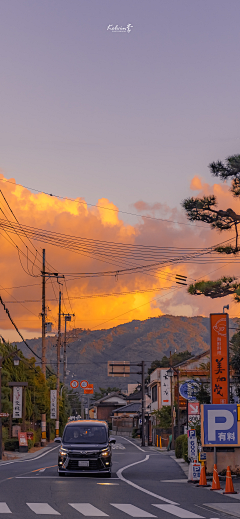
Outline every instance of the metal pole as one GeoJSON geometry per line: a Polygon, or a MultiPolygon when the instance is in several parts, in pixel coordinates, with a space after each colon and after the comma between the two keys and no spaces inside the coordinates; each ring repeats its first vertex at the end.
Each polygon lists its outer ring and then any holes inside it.
{"type": "Polygon", "coordinates": [[[178,436],[180,436],[180,415],[179,400],[180,402],[179,393],[179,369],[177,369],[177,400],[178,410],[177,414],[178,426],[178,436]]]}
{"type": "Polygon", "coordinates": [[[174,447],[174,426],[173,409],[173,402],[172,387],[173,383],[172,385],[172,378],[173,378],[171,375],[171,409],[172,425],[172,443],[171,447],[173,451],[174,447]]]}
{"type": "Polygon", "coordinates": [[[45,313],[46,309],[45,302],[45,284],[46,280],[45,275],[45,249],[43,249],[42,254],[43,263],[42,266],[42,371],[45,377],[46,377],[46,352],[45,333],[45,313]]]}
{"type": "Polygon", "coordinates": [[[60,353],[61,333],[61,291],[59,291],[59,303],[58,324],[58,330],[57,351],[57,410],[56,431],[56,437],[60,436],[59,435],[59,410],[60,390],[60,353]]]}
{"type": "Polygon", "coordinates": [[[217,455],[216,446],[214,446],[214,464],[217,464],[217,455]]]}
{"type": "MultiPolygon", "coordinates": [[[[2,460],[2,419],[0,415],[0,460],[2,460]]],[[[1,380],[2,362],[2,357],[0,357],[0,413],[2,412],[1,397],[2,389],[1,384],[1,380]]]]}
{"type": "Polygon", "coordinates": [[[67,322],[66,315],[65,316],[65,328],[64,341],[64,345],[63,362],[63,382],[65,385],[66,377],[66,325],[67,327],[66,322],[67,322]]]}
{"type": "Polygon", "coordinates": [[[142,446],[145,446],[145,385],[144,368],[144,361],[142,361],[142,446]]]}

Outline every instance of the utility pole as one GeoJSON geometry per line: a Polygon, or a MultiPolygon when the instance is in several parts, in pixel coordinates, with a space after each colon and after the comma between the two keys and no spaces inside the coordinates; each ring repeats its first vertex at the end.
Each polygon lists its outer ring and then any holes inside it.
{"type": "Polygon", "coordinates": [[[59,435],[59,413],[60,393],[60,356],[61,336],[61,291],[59,291],[59,302],[58,323],[58,329],[57,350],[57,414],[56,427],[55,425],[56,431],[56,437],[60,436],[59,435]]]}
{"type": "Polygon", "coordinates": [[[71,321],[71,318],[72,316],[75,317],[75,314],[63,314],[65,313],[61,314],[64,316],[65,320],[65,326],[64,343],[63,361],[63,382],[65,385],[66,379],[66,372],[67,364],[66,347],[66,330],[67,324],[66,326],[67,321],[71,321]]]}
{"type": "MultiPolygon", "coordinates": [[[[46,325],[46,277],[55,277],[59,274],[55,273],[50,273],[46,272],[45,263],[46,265],[45,256],[45,248],[42,251],[42,273],[41,271],[42,277],[42,314],[41,312],[42,318],[42,373],[46,379],[46,343],[45,339],[46,325]]],[[[41,428],[42,432],[41,437],[41,442],[43,446],[46,441],[46,413],[43,413],[41,419],[41,428]]]]}
{"type": "Polygon", "coordinates": [[[142,446],[145,446],[145,383],[144,370],[145,364],[143,360],[142,362],[142,373],[141,371],[142,377],[142,446]]]}
{"type": "Polygon", "coordinates": [[[45,274],[46,274],[45,269],[45,249],[43,249],[42,252],[42,262],[43,260],[42,267],[42,371],[45,377],[46,377],[46,354],[45,333],[45,324],[46,314],[45,297],[46,293],[45,292],[45,285],[46,281],[45,274]]]}
{"type": "MultiPolygon", "coordinates": [[[[45,298],[46,294],[45,289],[46,280],[45,275],[45,249],[43,249],[42,252],[42,307],[42,371],[45,378],[46,378],[46,352],[45,331],[46,309],[45,298]]],[[[46,441],[46,413],[42,413],[41,420],[41,444],[44,445],[46,441]]]]}

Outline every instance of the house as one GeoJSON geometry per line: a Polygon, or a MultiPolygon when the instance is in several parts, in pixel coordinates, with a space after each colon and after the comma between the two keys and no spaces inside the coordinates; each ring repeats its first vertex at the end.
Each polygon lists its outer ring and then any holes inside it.
{"type": "Polygon", "coordinates": [[[94,409],[94,419],[109,421],[107,422],[111,423],[111,419],[110,418],[114,410],[125,405],[126,403],[126,396],[119,391],[120,392],[114,392],[110,393],[107,395],[96,401],[95,402],[93,407],[94,409]]]}
{"type": "Polygon", "coordinates": [[[115,435],[119,434],[124,436],[128,436],[132,437],[133,430],[139,428],[139,418],[141,414],[141,402],[134,402],[136,403],[131,403],[117,409],[113,411],[112,420],[112,431],[115,435]]]}
{"type": "MultiPolygon", "coordinates": [[[[175,404],[179,403],[179,409],[181,410],[181,414],[179,422],[183,424],[186,419],[187,400],[178,393],[178,381],[180,385],[187,380],[197,379],[205,382],[209,380],[209,371],[208,366],[210,353],[209,349],[203,353],[190,358],[178,365],[174,366],[175,370],[172,380],[167,377],[166,385],[165,389],[162,387],[161,380],[161,372],[166,375],[167,367],[161,368],[156,368],[150,375],[150,380],[149,387],[151,398],[150,411],[152,412],[160,410],[165,405],[171,405],[171,392],[175,404]],[[165,400],[163,390],[168,394],[165,400]]],[[[153,414],[150,419],[153,436],[153,442],[156,443],[156,418],[153,414]]]]}

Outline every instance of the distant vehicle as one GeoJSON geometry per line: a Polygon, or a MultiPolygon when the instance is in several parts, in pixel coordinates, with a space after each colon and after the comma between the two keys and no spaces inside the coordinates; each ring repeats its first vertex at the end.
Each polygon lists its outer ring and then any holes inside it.
{"type": "Polygon", "coordinates": [[[114,438],[109,437],[109,430],[106,422],[94,420],[83,420],[75,421],[75,420],[67,423],[64,430],[62,438],[55,438],[55,442],[61,443],[58,458],[58,469],[59,477],[69,473],[82,474],[91,473],[100,474],[105,473],[107,477],[111,477],[112,453],[111,444],[116,443],[114,438]]]}
{"type": "Polygon", "coordinates": [[[75,416],[71,416],[68,418],[68,422],[72,421],[81,420],[81,416],[79,415],[75,416]]]}

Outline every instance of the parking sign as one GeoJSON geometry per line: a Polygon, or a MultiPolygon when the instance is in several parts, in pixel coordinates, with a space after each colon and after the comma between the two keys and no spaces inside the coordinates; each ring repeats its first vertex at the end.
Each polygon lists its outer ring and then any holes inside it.
{"type": "Polygon", "coordinates": [[[203,423],[204,433],[204,445],[234,445],[238,444],[237,416],[237,404],[211,404],[209,405],[204,405],[204,419],[203,423]]]}
{"type": "Polygon", "coordinates": [[[198,456],[197,445],[196,430],[189,430],[188,433],[188,457],[192,460],[196,460],[198,456]]]}

